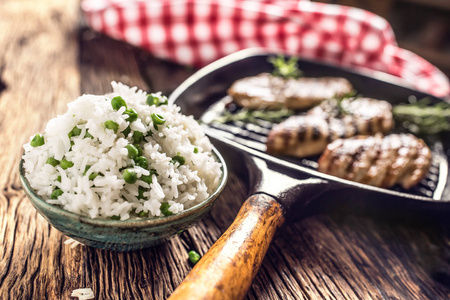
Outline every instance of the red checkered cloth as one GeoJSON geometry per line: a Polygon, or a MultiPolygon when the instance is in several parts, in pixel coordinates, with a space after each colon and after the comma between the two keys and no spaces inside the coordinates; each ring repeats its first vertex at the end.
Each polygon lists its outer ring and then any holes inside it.
{"type": "Polygon", "coordinates": [[[193,66],[200,67],[226,55],[246,48],[259,47],[274,51],[281,51],[301,57],[324,61],[343,66],[381,71],[401,78],[409,85],[440,97],[450,96],[450,85],[447,77],[434,66],[414,53],[398,47],[392,29],[386,20],[369,12],[356,8],[305,1],[285,0],[160,0],[141,1],[137,0],[126,1],[110,0],[82,0],[81,6],[89,25],[95,30],[144,49],[158,57],[193,66]]]}

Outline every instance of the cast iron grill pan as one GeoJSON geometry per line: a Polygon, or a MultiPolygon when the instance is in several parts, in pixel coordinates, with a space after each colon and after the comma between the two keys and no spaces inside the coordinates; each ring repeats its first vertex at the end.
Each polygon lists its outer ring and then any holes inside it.
{"type": "MultiPolygon", "coordinates": [[[[267,59],[280,54],[258,49],[248,49],[230,55],[207,66],[197,72],[180,85],[169,97],[169,101],[174,102],[181,107],[183,113],[192,115],[197,119],[202,120],[210,128],[214,129],[215,138],[226,141],[230,140],[235,141],[247,149],[256,150],[261,153],[265,153],[265,140],[268,132],[273,125],[269,122],[261,120],[258,124],[235,122],[224,124],[219,124],[213,121],[222,113],[227,100],[227,90],[236,80],[249,76],[254,76],[263,72],[273,72],[273,67],[267,59]]],[[[424,140],[433,152],[432,165],[426,178],[417,186],[407,191],[398,186],[390,189],[383,189],[352,182],[335,177],[325,176],[317,171],[317,156],[305,159],[297,159],[289,157],[274,157],[275,160],[292,163],[298,171],[313,176],[341,183],[359,190],[367,190],[367,197],[375,196],[370,193],[387,195],[400,199],[425,200],[420,205],[428,205],[424,202],[441,203],[450,203],[450,187],[448,175],[448,154],[450,147],[450,139],[444,139],[440,140],[431,138],[424,140]]],[[[298,67],[304,72],[305,76],[312,77],[334,76],[347,78],[358,93],[367,97],[386,100],[393,105],[407,102],[411,96],[417,99],[428,98],[432,105],[444,100],[405,86],[395,77],[383,73],[348,70],[344,68],[305,59],[298,59],[298,67]]],[[[366,193],[362,191],[361,195],[366,193]]]]}
{"type": "MultiPolygon", "coordinates": [[[[384,205],[388,201],[404,210],[408,207],[421,208],[431,206],[437,210],[449,207],[447,199],[448,166],[446,152],[447,146],[437,140],[427,143],[433,151],[433,163],[427,176],[418,186],[406,192],[398,187],[394,189],[384,189],[340,179],[317,171],[317,158],[298,159],[271,156],[265,153],[265,139],[273,124],[260,121],[255,123],[237,122],[226,124],[213,122],[223,111],[227,96],[226,92],[233,82],[244,77],[272,71],[272,67],[268,62],[268,58],[277,54],[263,52],[257,49],[250,49],[233,54],[202,69],[189,78],[170,95],[169,101],[174,102],[181,107],[183,113],[192,115],[204,123],[205,131],[213,140],[219,150],[227,154],[233,153],[238,157],[244,156],[247,160],[248,174],[253,187],[253,193],[243,204],[236,218],[232,224],[195,266],[172,295],[170,299],[243,299],[260,266],[270,244],[278,230],[290,220],[296,219],[296,215],[322,196],[333,201],[346,198],[384,205]]],[[[389,101],[393,104],[404,102],[411,95],[420,99],[429,95],[385,81],[396,81],[392,77],[378,74],[365,75],[311,61],[301,60],[299,66],[307,76],[335,76],[347,78],[358,92],[365,96],[389,101]]],[[[227,165],[234,162],[227,160],[227,165]]],[[[431,98],[437,102],[441,99],[431,98]]]]}

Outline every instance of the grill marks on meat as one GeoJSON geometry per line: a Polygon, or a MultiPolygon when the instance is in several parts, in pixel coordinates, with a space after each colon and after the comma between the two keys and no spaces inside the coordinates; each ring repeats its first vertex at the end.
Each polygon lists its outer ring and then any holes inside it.
{"type": "Polygon", "coordinates": [[[268,153],[275,155],[286,155],[300,157],[304,157],[319,154],[324,151],[327,145],[336,139],[352,137],[356,135],[372,135],[379,132],[384,133],[388,133],[393,127],[394,123],[391,110],[392,108],[388,102],[369,98],[358,98],[354,99],[346,99],[339,101],[334,99],[326,101],[311,110],[305,115],[295,115],[274,126],[268,135],[266,144],[268,153]]]}
{"type": "Polygon", "coordinates": [[[380,134],[373,136],[359,136],[347,139],[339,139],[329,144],[324,152],[318,160],[319,167],[319,171],[342,178],[374,186],[385,188],[389,188],[399,183],[403,188],[408,189],[418,184],[426,175],[431,163],[431,152],[427,145],[420,139],[410,134],[392,134],[384,137],[380,134]]]}
{"type": "Polygon", "coordinates": [[[307,78],[291,79],[286,79],[272,75],[268,73],[263,73],[256,76],[248,77],[238,80],[228,89],[228,93],[237,104],[248,109],[278,109],[284,107],[291,109],[302,109],[309,108],[327,99],[335,97],[340,97],[352,91],[352,85],[347,79],[336,77],[307,78]]]}
{"type": "Polygon", "coordinates": [[[330,128],[326,120],[312,116],[291,116],[285,121],[275,126],[269,133],[266,144],[267,148],[267,153],[276,155],[279,154],[283,154],[292,156],[303,157],[319,153],[323,151],[328,143],[328,137],[330,134],[330,128]]]}

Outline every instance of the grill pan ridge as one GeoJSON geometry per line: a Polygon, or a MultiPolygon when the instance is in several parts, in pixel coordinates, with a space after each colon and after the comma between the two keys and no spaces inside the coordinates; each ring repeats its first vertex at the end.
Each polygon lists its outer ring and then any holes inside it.
{"type": "MultiPolygon", "coordinates": [[[[243,145],[258,151],[265,152],[266,148],[265,143],[269,132],[276,123],[257,118],[253,122],[237,121],[232,121],[224,123],[215,121],[223,116],[227,105],[231,100],[229,96],[226,96],[210,107],[200,120],[210,127],[220,131],[222,135],[243,145]]],[[[447,179],[447,175],[448,163],[444,153],[442,144],[438,141],[428,142],[432,153],[432,162],[429,171],[426,176],[420,183],[409,190],[406,190],[398,186],[393,187],[392,190],[431,198],[435,200],[442,200],[443,188],[447,179]]],[[[318,167],[318,156],[314,157],[304,158],[280,157],[282,159],[301,166],[309,168],[316,171],[318,167]]]]}
{"type": "MultiPolygon", "coordinates": [[[[396,186],[390,189],[374,187],[346,180],[321,173],[317,171],[317,157],[301,158],[296,158],[281,156],[274,157],[265,153],[265,143],[268,132],[275,124],[268,121],[256,118],[255,122],[235,121],[224,123],[215,121],[223,115],[230,100],[226,93],[228,88],[234,81],[247,76],[253,76],[263,72],[271,72],[273,68],[268,62],[268,57],[278,55],[258,49],[247,49],[228,56],[202,69],[190,77],[171,94],[169,101],[174,102],[181,107],[184,113],[191,114],[205,124],[207,133],[217,139],[230,143],[237,143],[240,149],[276,163],[289,165],[289,167],[312,177],[318,177],[334,182],[342,183],[352,189],[358,189],[367,192],[376,192],[398,198],[420,200],[437,203],[449,203],[448,164],[447,148],[440,140],[434,139],[425,140],[432,151],[433,157],[431,166],[427,175],[418,185],[408,190],[396,186]]],[[[368,75],[321,63],[305,60],[298,60],[298,66],[308,76],[337,76],[349,79],[357,91],[365,96],[386,100],[395,105],[404,102],[411,96],[418,98],[430,97],[435,103],[443,100],[401,85],[395,77],[382,73],[373,73],[368,75]]]]}

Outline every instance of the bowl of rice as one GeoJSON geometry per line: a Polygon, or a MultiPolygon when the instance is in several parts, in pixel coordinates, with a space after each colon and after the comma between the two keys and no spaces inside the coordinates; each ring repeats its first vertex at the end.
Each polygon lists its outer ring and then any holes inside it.
{"type": "Polygon", "coordinates": [[[49,223],[69,237],[86,245],[107,250],[126,251],[142,249],[165,241],[191,226],[205,216],[226,184],[227,170],[223,158],[213,146],[196,120],[191,116],[183,115],[177,105],[168,103],[167,98],[159,93],[147,93],[120,83],[112,82],[113,93],[103,95],[84,95],[68,104],[68,111],[47,122],[45,131],[32,136],[24,146],[24,152],[19,168],[22,185],[28,197],[36,209],[49,223]]]}

